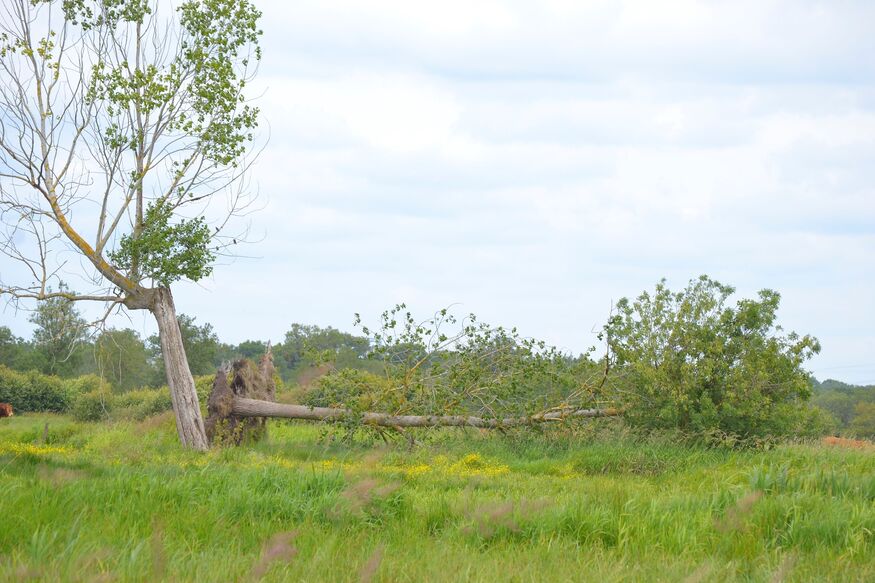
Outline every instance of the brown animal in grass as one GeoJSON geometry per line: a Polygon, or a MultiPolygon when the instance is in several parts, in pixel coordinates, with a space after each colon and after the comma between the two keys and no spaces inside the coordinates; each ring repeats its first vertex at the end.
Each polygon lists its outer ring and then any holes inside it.
{"type": "Polygon", "coordinates": [[[0,403],[0,418],[5,417],[9,417],[13,416],[13,408],[11,404],[7,403],[0,403]]]}

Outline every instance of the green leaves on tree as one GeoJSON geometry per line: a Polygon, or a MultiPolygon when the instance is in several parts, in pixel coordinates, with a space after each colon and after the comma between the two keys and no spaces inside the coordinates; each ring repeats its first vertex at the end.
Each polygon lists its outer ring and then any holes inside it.
{"type": "Polygon", "coordinates": [[[781,295],[771,290],[760,290],[758,299],[742,299],[733,307],[727,303],[735,289],[701,275],[680,292],[669,291],[664,280],[658,283],[653,294],[644,292],[634,300],[622,298],[604,330],[613,363],[612,387],[623,393],[629,421],[652,428],[674,428],[698,433],[719,432],[745,437],[795,433],[806,419],[813,422],[804,403],[811,395],[809,375],[801,366],[821,349],[816,337],[783,334],[776,320],[781,295]]]}
{"type": "Polygon", "coordinates": [[[211,232],[204,218],[184,219],[174,224],[169,223],[173,213],[172,207],[164,201],[158,201],[149,205],[144,217],[144,223],[139,233],[122,236],[117,250],[109,254],[111,259],[117,267],[123,270],[131,271],[136,264],[140,278],[150,278],[165,287],[182,278],[198,281],[212,272],[212,263],[215,259],[215,253],[210,249],[211,232]]]}

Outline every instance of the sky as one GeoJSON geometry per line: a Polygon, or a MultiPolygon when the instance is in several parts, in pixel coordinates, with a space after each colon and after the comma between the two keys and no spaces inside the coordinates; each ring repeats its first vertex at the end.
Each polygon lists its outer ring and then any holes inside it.
{"type": "MultiPolygon", "coordinates": [[[[875,385],[875,36],[875,3],[846,1],[654,2],[559,0],[528,1],[255,1],[263,13],[263,60],[251,92],[262,112],[261,153],[249,179],[261,209],[250,216],[252,242],[238,246],[241,257],[218,265],[213,276],[197,284],[180,284],[175,292],[177,310],[212,324],[224,342],[254,338],[280,340],[293,321],[352,330],[354,312],[373,325],[382,311],[402,301],[424,317],[447,305],[578,353],[593,345],[614,301],[650,289],[664,276],[674,290],[703,273],[737,288],[739,299],[766,287],[782,293],[779,321],[785,329],[818,336],[824,349],[807,367],[818,377],[875,385]]],[[[6,308],[0,322],[22,335],[30,334],[26,314],[6,308]]],[[[148,334],[155,330],[148,314],[134,313],[114,323],[148,334]]]]}

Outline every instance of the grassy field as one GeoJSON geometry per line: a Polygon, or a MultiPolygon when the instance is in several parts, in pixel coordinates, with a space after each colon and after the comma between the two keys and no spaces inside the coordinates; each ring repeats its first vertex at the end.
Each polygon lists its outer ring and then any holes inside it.
{"type": "Polygon", "coordinates": [[[815,444],[787,444],[765,452],[710,449],[660,439],[636,439],[608,429],[575,435],[507,436],[455,431],[431,434],[426,443],[411,448],[404,442],[368,446],[325,444],[318,426],[273,422],[267,443],[198,455],[178,449],[172,417],[166,414],[139,423],[77,424],[62,416],[28,415],[0,420],[0,580],[215,581],[483,581],[875,581],[875,452],[815,444]]]}

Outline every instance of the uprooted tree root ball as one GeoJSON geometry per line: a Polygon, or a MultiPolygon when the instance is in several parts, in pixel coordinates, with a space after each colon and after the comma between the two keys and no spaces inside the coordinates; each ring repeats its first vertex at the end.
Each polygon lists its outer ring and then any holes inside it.
{"type": "Polygon", "coordinates": [[[205,423],[206,433],[211,444],[222,445],[239,445],[243,443],[261,441],[267,434],[267,419],[263,417],[241,417],[233,413],[233,399],[239,397],[271,402],[276,400],[275,372],[272,353],[269,349],[257,365],[248,359],[236,360],[230,368],[222,367],[217,372],[208,402],[208,417],[205,423]]]}

